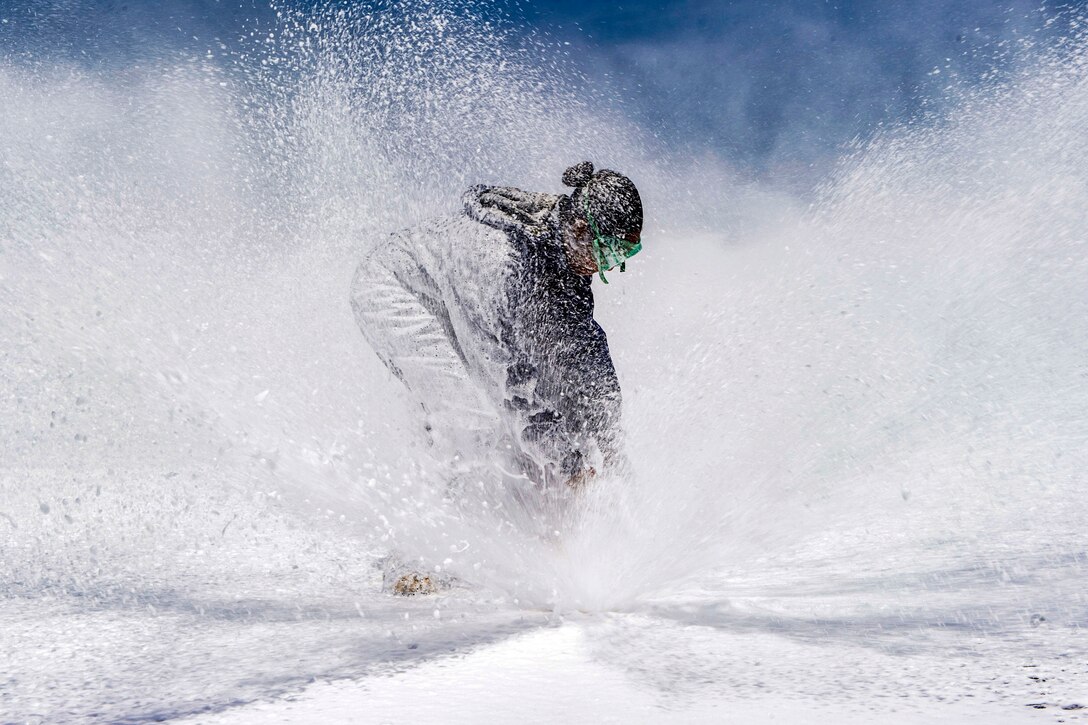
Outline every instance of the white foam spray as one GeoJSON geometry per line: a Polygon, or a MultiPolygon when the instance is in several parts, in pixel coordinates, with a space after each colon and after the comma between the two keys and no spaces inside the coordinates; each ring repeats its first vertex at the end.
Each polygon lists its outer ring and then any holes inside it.
{"type": "MultiPolygon", "coordinates": [[[[1083,166],[1088,85],[1081,39],[1039,57],[1023,75],[963,95],[949,116],[894,130],[859,148],[808,207],[772,187],[744,186],[720,161],[674,158],[621,118],[616,103],[589,94],[577,72],[547,40],[519,41],[502,22],[455,3],[403,4],[393,12],[283,11],[278,25],[235,46],[102,71],[0,63],[0,148],[1,337],[4,342],[3,441],[8,583],[91,587],[121,570],[134,579],[169,576],[138,556],[153,548],[177,558],[222,527],[224,503],[260,533],[265,499],[283,500],[291,515],[345,519],[339,531],[369,553],[395,548],[454,573],[490,593],[535,606],[587,609],[629,607],[714,571],[742,568],[762,556],[840,528],[873,524],[890,531],[983,531],[1035,500],[1050,510],[1084,499],[1087,316],[1083,166]],[[388,230],[455,210],[461,189],[479,181],[558,191],[561,169],[583,157],[630,174],[643,191],[649,214],[646,251],[597,298],[621,379],[634,473],[630,480],[598,482],[571,514],[542,522],[509,500],[473,499],[505,507],[467,515],[465,502],[449,505],[398,388],[354,328],[346,293],[360,247],[388,230]],[[59,511],[80,522],[75,504],[104,469],[127,481],[97,519],[62,539],[42,532],[59,511]]],[[[272,534],[272,550],[298,543],[272,534]]]]}

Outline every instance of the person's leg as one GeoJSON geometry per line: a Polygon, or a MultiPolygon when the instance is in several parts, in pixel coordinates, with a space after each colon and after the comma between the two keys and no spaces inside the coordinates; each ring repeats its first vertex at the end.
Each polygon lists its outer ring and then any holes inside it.
{"type": "Polygon", "coordinates": [[[450,453],[472,456],[483,446],[493,444],[500,427],[500,419],[468,372],[448,321],[443,319],[443,310],[423,304],[427,291],[408,289],[393,271],[412,264],[400,250],[391,249],[362,265],[356,275],[352,290],[352,305],[357,323],[364,336],[388,368],[404,383],[412,398],[426,413],[426,423],[433,439],[450,453]]]}
{"type": "MultiPolygon", "coordinates": [[[[401,279],[411,273],[412,261],[399,249],[384,250],[359,267],[352,286],[351,301],[356,321],[364,337],[390,371],[403,383],[412,402],[420,407],[433,449],[431,455],[442,466],[443,496],[460,502],[463,487],[475,484],[498,435],[500,421],[469,374],[448,324],[444,324],[439,310],[420,301],[427,289],[412,289],[401,279]]],[[[406,596],[433,594],[450,586],[450,579],[436,574],[431,569],[395,550],[382,562],[383,590],[391,594],[406,596]]],[[[423,280],[412,278],[410,285],[422,285],[423,280]]]]}

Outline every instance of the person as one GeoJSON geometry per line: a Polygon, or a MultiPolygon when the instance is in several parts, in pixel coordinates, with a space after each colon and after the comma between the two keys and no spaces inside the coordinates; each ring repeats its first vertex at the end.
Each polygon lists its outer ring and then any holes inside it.
{"type": "Polygon", "coordinates": [[[605,272],[620,267],[641,249],[643,210],[639,193],[629,178],[611,170],[598,170],[588,160],[566,170],[561,180],[574,191],[561,195],[528,192],[510,187],[476,185],[463,195],[463,214],[392,234],[373,247],[360,263],[352,283],[351,306],[362,334],[390,371],[404,384],[413,403],[422,410],[431,441],[454,459],[494,455],[499,468],[544,487],[564,484],[577,490],[600,470],[614,471],[624,463],[620,427],[621,393],[604,331],[594,319],[593,274],[607,284],[605,272]]]}

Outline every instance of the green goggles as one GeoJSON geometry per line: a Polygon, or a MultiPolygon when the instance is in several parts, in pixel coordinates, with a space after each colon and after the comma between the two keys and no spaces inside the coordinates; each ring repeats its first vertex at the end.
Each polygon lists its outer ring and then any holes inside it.
{"type": "Polygon", "coordinates": [[[594,236],[592,249],[594,258],[598,266],[598,273],[603,283],[609,284],[603,272],[619,266],[621,272],[625,272],[625,264],[626,260],[638,253],[642,247],[641,240],[632,241],[619,237],[602,235],[589,211],[587,200],[583,199],[583,205],[586,217],[594,236]]]}

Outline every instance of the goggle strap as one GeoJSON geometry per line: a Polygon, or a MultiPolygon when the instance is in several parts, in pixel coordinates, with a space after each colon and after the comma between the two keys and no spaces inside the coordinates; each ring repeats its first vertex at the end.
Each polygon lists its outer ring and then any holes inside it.
{"type": "MultiPolygon", "coordinates": [[[[609,284],[600,266],[601,257],[599,240],[601,236],[594,219],[589,210],[588,204],[588,200],[583,194],[583,208],[587,219],[594,234],[593,247],[599,268],[598,273],[602,283],[609,284]]],[[[620,262],[620,273],[625,272],[626,264],[625,260],[620,262]]]]}

